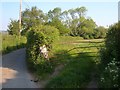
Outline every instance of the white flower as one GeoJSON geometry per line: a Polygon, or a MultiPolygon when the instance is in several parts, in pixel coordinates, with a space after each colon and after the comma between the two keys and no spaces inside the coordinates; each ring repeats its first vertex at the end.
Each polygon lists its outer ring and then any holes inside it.
{"type": "Polygon", "coordinates": [[[118,87],[118,85],[116,84],[114,84],[114,87],[118,87]]]}
{"type": "Polygon", "coordinates": [[[104,69],[107,70],[107,67],[104,69]]]}

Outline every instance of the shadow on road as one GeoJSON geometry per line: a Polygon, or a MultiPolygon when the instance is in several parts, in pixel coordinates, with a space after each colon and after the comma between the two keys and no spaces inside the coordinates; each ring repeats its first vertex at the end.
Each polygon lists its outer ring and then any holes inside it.
{"type": "Polygon", "coordinates": [[[31,80],[32,78],[27,69],[25,58],[26,53],[26,49],[24,48],[25,49],[20,49],[12,52],[3,56],[2,59],[2,87],[5,88],[37,88],[37,85],[33,82],[31,82],[31,80]]]}

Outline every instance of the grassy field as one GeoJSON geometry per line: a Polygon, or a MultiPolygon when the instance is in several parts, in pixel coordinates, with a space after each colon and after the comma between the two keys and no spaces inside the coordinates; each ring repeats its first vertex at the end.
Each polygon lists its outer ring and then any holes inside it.
{"type": "Polygon", "coordinates": [[[5,54],[17,49],[21,48],[25,46],[27,40],[26,39],[26,38],[21,36],[20,38],[17,36],[10,35],[4,34],[3,33],[1,37],[2,39],[2,47],[0,51],[2,51],[3,54],[5,54]]]}
{"type": "MultiPolygon", "coordinates": [[[[92,79],[91,77],[92,73],[95,73],[96,71],[96,65],[100,62],[99,57],[99,52],[98,52],[100,48],[104,45],[104,41],[103,39],[99,39],[85,40],[80,37],[75,37],[65,36],[61,36],[59,40],[53,43],[53,48],[50,54],[50,59],[54,61],[55,65],[55,67],[57,67],[61,65],[63,66],[59,72],[58,74],[57,74],[53,77],[48,80],[48,82],[45,87],[52,88],[83,88],[87,87],[87,86],[92,79]]],[[[7,35],[3,35],[2,38],[2,50],[3,54],[19,48],[24,47],[24,46],[26,42],[26,38],[25,37],[21,37],[20,40],[18,37],[14,36],[7,35]]],[[[43,75],[45,75],[44,73],[43,75]]]]}
{"type": "Polygon", "coordinates": [[[98,52],[100,48],[104,45],[104,41],[103,39],[83,40],[82,38],[78,37],[60,37],[60,40],[54,43],[53,54],[52,60],[53,58],[55,62],[56,61],[58,66],[61,65],[63,65],[63,67],[59,74],[52,78],[50,80],[47,84],[46,87],[51,88],[81,88],[86,87],[91,80],[91,74],[95,72],[96,68],[96,65],[100,62],[99,57],[99,52],[98,52]]]}

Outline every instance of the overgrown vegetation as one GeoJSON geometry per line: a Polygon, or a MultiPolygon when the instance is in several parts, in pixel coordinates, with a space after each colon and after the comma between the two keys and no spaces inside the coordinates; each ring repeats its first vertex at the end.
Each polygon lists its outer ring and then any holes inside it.
{"type": "MultiPolygon", "coordinates": [[[[46,87],[53,88],[80,88],[87,87],[88,83],[92,80],[91,76],[92,72],[99,76],[97,78],[99,83],[99,87],[106,88],[116,87],[120,87],[120,83],[119,85],[120,80],[119,75],[120,77],[120,45],[120,40],[119,38],[120,34],[120,30],[119,23],[116,24],[111,26],[107,30],[105,27],[101,26],[97,26],[95,21],[91,18],[87,18],[86,15],[87,9],[84,7],[80,7],[72,9],[66,10],[62,12],[61,8],[57,7],[52,10],[49,10],[48,13],[45,13],[41,10],[36,7],[32,7],[31,9],[26,9],[26,10],[22,12],[22,29],[21,34],[26,36],[27,38],[27,44],[26,48],[27,54],[27,60],[28,66],[35,74],[40,79],[42,79],[47,76],[51,74],[57,66],[62,65],[63,67],[59,74],[54,77],[47,83],[46,87]],[[40,53],[39,47],[43,45],[47,45],[46,46],[49,51],[49,60],[46,60],[40,53]],[[104,37],[105,39],[105,46],[104,43],[104,37]],[[88,39],[89,40],[84,40],[84,39],[88,39]]],[[[3,36],[3,54],[5,51],[5,53],[14,49],[16,49],[20,48],[23,42],[26,43],[26,39],[22,36],[20,40],[17,39],[19,38],[13,35],[19,35],[20,33],[19,29],[18,28],[18,21],[16,20],[11,20],[8,31],[8,33],[14,36],[7,35],[9,36],[3,36]],[[11,38],[15,38],[13,39],[11,41],[11,38]],[[6,46],[9,44],[9,46],[10,47],[6,46]]]]}
{"type": "Polygon", "coordinates": [[[99,55],[98,51],[99,49],[103,44],[103,40],[83,40],[82,38],[78,37],[71,37],[63,36],[65,37],[60,37],[60,40],[56,42],[55,42],[54,46],[55,44],[54,50],[53,48],[54,57],[51,58],[54,60],[55,60],[57,65],[63,65],[63,67],[59,74],[51,79],[47,84],[46,87],[49,88],[83,88],[87,87],[88,83],[90,82],[92,78],[91,79],[91,74],[95,71],[96,65],[97,64],[99,63],[99,55]]]}
{"type": "Polygon", "coordinates": [[[120,41],[119,37],[120,33],[119,25],[120,23],[117,23],[109,27],[108,33],[106,39],[105,43],[105,47],[101,50],[101,62],[100,67],[102,72],[100,78],[101,79],[100,83],[100,87],[107,88],[120,88],[120,82],[119,84],[120,80],[119,78],[120,74],[120,66],[119,68],[120,64],[120,41]]]}
{"type": "Polygon", "coordinates": [[[46,45],[48,50],[50,51],[48,52],[50,52],[52,48],[52,44],[54,41],[59,39],[59,33],[58,29],[55,28],[51,26],[46,26],[41,25],[34,27],[34,25],[28,33],[27,36],[27,45],[26,49],[27,47],[26,53],[27,51],[27,58],[28,66],[30,69],[31,70],[36,73],[40,76],[45,73],[50,73],[52,69],[52,64],[50,60],[47,60],[43,57],[44,56],[40,54],[40,48],[42,45],[46,45]]]}
{"type": "Polygon", "coordinates": [[[17,49],[25,47],[26,43],[27,42],[26,37],[22,36],[19,37],[15,35],[12,35],[2,34],[2,48],[1,52],[4,54],[8,53],[14,50],[18,50],[17,49]]]}
{"type": "MultiPolygon", "coordinates": [[[[54,77],[50,80],[46,86],[46,87],[53,88],[51,87],[57,88],[61,87],[62,88],[67,88],[67,87],[71,88],[75,87],[76,88],[83,88],[87,86],[87,85],[91,80],[91,75],[95,69],[95,64],[99,63],[98,50],[103,44],[104,43],[100,43],[104,40],[82,40],[84,39],[80,37],[62,36],[58,38],[60,39],[58,39],[53,42],[52,43],[50,38],[48,41],[46,33],[42,31],[47,30],[48,32],[48,29],[42,29],[45,27],[47,28],[48,26],[38,26],[40,27],[35,27],[28,33],[27,52],[27,60],[29,68],[37,75],[38,79],[45,79],[46,77],[47,76],[53,73],[56,66],[63,65],[63,69],[62,70],[58,76],[54,77]],[[52,48],[50,48],[49,53],[50,60],[48,61],[43,57],[40,54],[39,47],[44,44],[46,44],[46,46],[48,46],[46,42],[49,42],[49,45],[52,45],[52,48]],[[32,36],[32,37],[29,36],[33,35],[32,36]],[[68,81],[69,79],[69,83],[68,81]],[[92,69],[89,69],[90,68],[92,69]]],[[[51,32],[51,28],[49,27],[50,32],[51,32]]],[[[52,36],[54,35],[50,34],[49,37],[52,35],[52,36]]],[[[52,29],[53,30],[56,28],[52,29]]],[[[57,28],[56,30],[58,31],[57,28]]],[[[51,38],[54,39],[56,38],[51,38]]],[[[57,37],[56,35],[55,37],[57,37]]],[[[48,48],[49,50],[49,47],[48,48]]]]}

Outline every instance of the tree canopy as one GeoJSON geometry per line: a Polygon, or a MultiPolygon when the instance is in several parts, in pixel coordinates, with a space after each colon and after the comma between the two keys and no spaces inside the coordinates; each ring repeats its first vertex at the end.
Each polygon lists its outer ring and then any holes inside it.
{"type": "Polygon", "coordinates": [[[15,35],[19,35],[19,22],[16,20],[12,20],[11,18],[10,24],[8,26],[8,30],[6,30],[10,33],[8,34],[15,35]]]}
{"type": "MultiPolygon", "coordinates": [[[[24,35],[29,31],[31,27],[35,26],[44,25],[48,25],[53,26],[59,30],[60,35],[64,35],[79,36],[85,38],[83,39],[96,38],[105,38],[107,31],[103,26],[98,27],[96,24],[96,22],[91,18],[87,18],[86,15],[87,11],[88,11],[86,7],[82,6],[82,7],[73,8],[68,10],[62,11],[63,10],[59,7],[57,7],[52,10],[50,10],[46,13],[45,13],[41,10],[36,7],[32,7],[31,9],[25,9],[22,13],[22,30],[21,34],[24,35]]],[[[19,31],[18,26],[18,21],[11,21],[10,25],[7,27],[9,28],[8,30],[10,34],[15,34],[17,35],[19,31]]]]}

